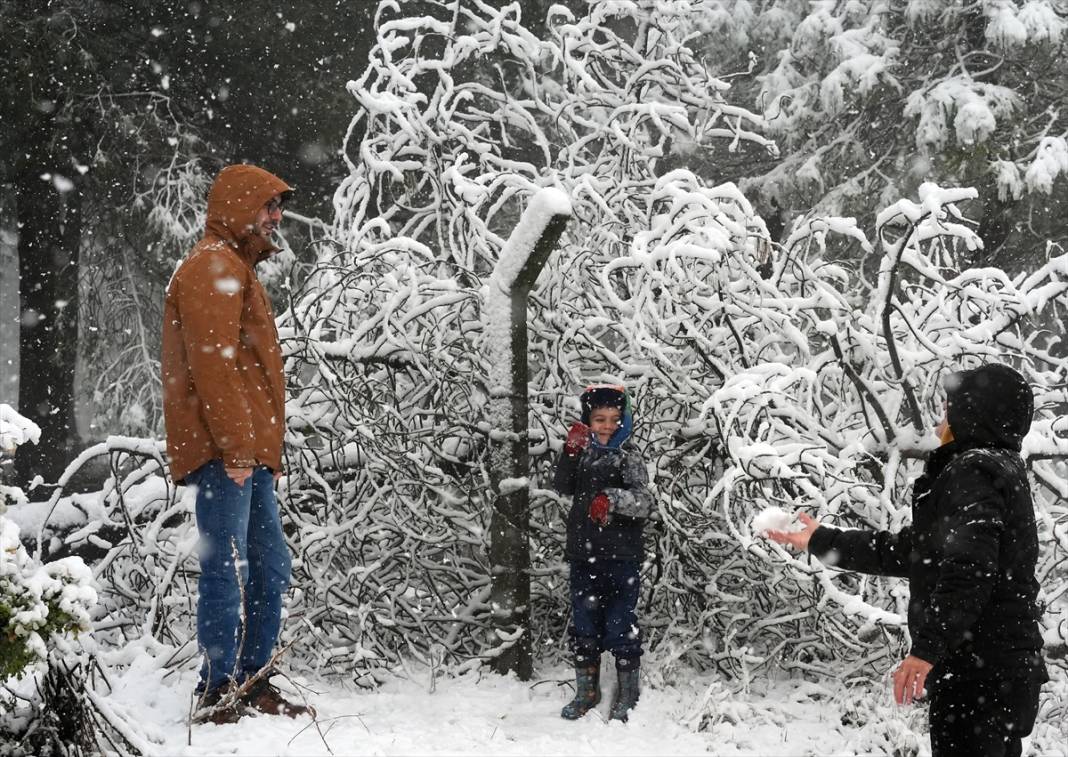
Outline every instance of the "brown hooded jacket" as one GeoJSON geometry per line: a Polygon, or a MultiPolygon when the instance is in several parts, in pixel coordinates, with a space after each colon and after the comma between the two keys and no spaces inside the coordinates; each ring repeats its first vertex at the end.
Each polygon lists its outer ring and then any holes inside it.
{"type": "Polygon", "coordinates": [[[209,192],[205,234],[172,276],[165,296],[161,358],[167,449],[173,479],[181,484],[186,475],[213,459],[222,459],[226,467],[249,467],[260,464],[280,472],[284,417],[284,386],[283,367],[274,315],[267,295],[256,275],[253,267],[278,249],[251,230],[258,211],[273,197],[291,192],[290,186],[269,172],[251,165],[234,165],[222,169],[209,192]]]}

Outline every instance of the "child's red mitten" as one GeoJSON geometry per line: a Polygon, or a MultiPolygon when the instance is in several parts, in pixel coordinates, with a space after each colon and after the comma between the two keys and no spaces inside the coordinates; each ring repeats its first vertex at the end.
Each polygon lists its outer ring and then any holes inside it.
{"type": "Polygon", "coordinates": [[[592,501],[589,510],[589,516],[592,521],[602,526],[606,526],[608,522],[608,518],[610,501],[606,494],[602,492],[596,495],[592,501]]]}
{"type": "Polygon", "coordinates": [[[588,445],[590,436],[590,428],[585,424],[581,422],[576,422],[571,427],[566,438],[564,445],[565,453],[570,456],[577,456],[588,445]]]}

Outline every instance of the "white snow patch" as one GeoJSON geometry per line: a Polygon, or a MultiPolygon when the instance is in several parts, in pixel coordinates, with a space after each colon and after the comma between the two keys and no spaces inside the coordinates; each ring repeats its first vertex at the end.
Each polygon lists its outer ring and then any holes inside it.
{"type": "Polygon", "coordinates": [[[518,491],[526,489],[529,485],[529,479],[524,476],[519,478],[506,478],[500,481],[500,494],[505,495],[518,491]]]}
{"type": "Polygon", "coordinates": [[[0,450],[11,454],[16,447],[27,442],[39,443],[41,432],[40,427],[32,421],[19,414],[14,408],[7,404],[0,403],[0,450]]]}
{"type": "MultiPolygon", "coordinates": [[[[613,687],[610,668],[602,681],[602,705],[577,722],[562,721],[558,711],[572,697],[572,671],[561,666],[538,671],[534,682],[476,672],[454,677],[412,669],[410,678],[390,680],[375,691],[361,691],[343,681],[292,678],[318,712],[318,731],[309,718],[251,716],[231,725],[198,725],[189,730],[186,723],[196,677],[196,669],[161,670],[159,662],[170,656],[161,648],[155,656],[140,647],[158,642],[136,642],[125,650],[127,667],[114,676],[112,692],[103,698],[114,710],[129,719],[153,754],[216,755],[222,746],[231,755],[447,755],[466,754],[523,755],[719,755],[723,757],[827,755],[865,752],[864,728],[843,723],[842,714],[885,704],[887,688],[876,683],[869,691],[837,682],[754,680],[745,693],[721,677],[676,670],[668,683],[656,665],[644,667],[642,699],[626,724],[606,720],[613,687]]],[[[301,701],[295,685],[275,677],[287,696],[301,701]]],[[[901,715],[919,716],[919,709],[901,715]]]]}
{"type": "Polygon", "coordinates": [[[74,189],[74,185],[72,181],[66,177],[59,174],[53,174],[52,179],[53,185],[60,194],[68,193],[74,189]]]}
{"type": "Polygon", "coordinates": [[[1044,137],[1037,148],[1034,160],[1027,170],[1025,176],[1025,182],[1030,189],[1048,194],[1052,191],[1052,185],[1059,175],[1068,173],[1068,142],[1062,137],[1044,137]]]}
{"type": "Polygon", "coordinates": [[[221,293],[231,295],[238,293],[241,288],[241,283],[236,277],[220,277],[215,280],[214,285],[216,290],[221,293]]]}
{"type": "MultiPolygon", "coordinates": [[[[511,389],[511,314],[513,290],[516,280],[534,250],[536,243],[555,216],[571,216],[571,201],[564,191],[554,188],[544,188],[535,193],[503,248],[486,287],[482,315],[484,327],[483,348],[489,357],[488,384],[492,397],[506,397],[511,389]]],[[[510,406],[506,401],[491,403],[490,420],[494,429],[511,429],[510,406]]]]}

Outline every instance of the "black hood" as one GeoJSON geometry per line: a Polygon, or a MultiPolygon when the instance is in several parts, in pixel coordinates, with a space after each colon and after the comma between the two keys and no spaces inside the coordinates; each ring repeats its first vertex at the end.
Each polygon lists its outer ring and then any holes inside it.
{"type": "Polygon", "coordinates": [[[965,446],[999,447],[1020,452],[1023,438],[1029,431],[1034,411],[1034,399],[1032,390],[1022,375],[1010,367],[999,364],[987,364],[975,369],[955,373],[947,378],[947,416],[954,439],[965,446]]]}

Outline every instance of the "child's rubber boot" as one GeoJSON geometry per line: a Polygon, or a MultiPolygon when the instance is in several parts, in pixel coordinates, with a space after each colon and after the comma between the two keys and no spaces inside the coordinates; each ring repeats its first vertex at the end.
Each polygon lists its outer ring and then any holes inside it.
{"type": "Polygon", "coordinates": [[[570,720],[579,719],[596,706],[601,701],[599,660],[590,660],[586,658],[576,658],[575,665],[576,688],[574,699],[562,708],[560,717],[570,720]]]}
{"type": "Polygon", "coordinates": [[[610,710],[610,720],[616,720],[627,722],[629,713],[637,704],[640,693],[639,685],[640,665],[640,658],[617,658],[616,663],[618,682],[618,690],[616,699],[610,710]]]}

